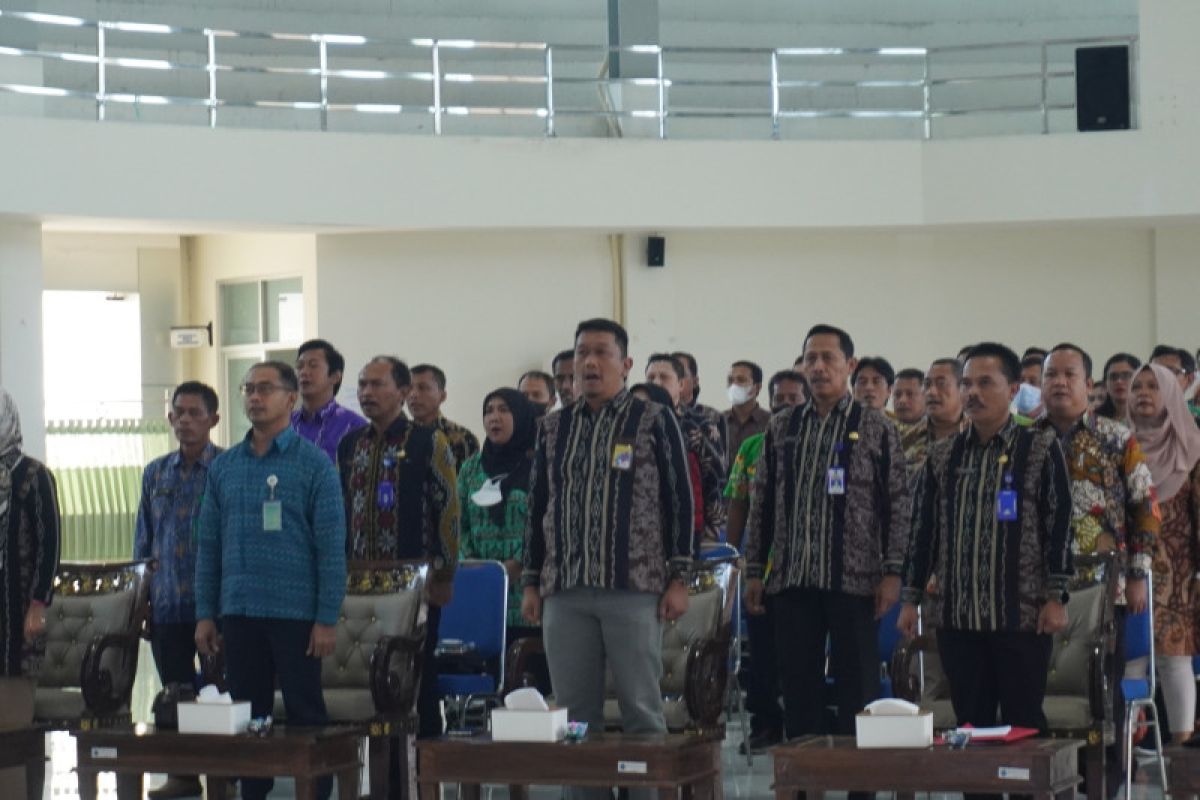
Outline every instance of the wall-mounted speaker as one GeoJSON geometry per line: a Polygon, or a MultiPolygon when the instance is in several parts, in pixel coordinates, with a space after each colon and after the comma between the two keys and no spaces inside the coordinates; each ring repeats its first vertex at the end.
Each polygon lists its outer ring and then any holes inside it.
{"type": "Polygon", "coordinates": [[[1131,103],[1128,45],[1077,48],[1075,56],[1077,126],[1079,131],[1126,130],[1131,127],[1131,103]]]}
{"type": "Polygon", "coordinates": [[[646,257],[648,267],[665,267],[665,238],[661,236],[650,236],[647,240],[646,257]]]}

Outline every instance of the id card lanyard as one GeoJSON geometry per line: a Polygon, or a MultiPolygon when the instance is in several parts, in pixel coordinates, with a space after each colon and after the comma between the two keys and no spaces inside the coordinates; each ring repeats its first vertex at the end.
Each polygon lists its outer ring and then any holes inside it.
{"type": "MultiPolygon", "coordinates": [[[[846,468],[843,464],[843,457],[848,460],[846,443],[840,440],[834,447],[834,456],[833,465],[828,469],[826,485],[827,494],[831,496],[841,496],[846,494],[846,468]]],[[[847,437],[852,446],[859,438],[857,430],[851,430],[847,437]]]]}
{"type": "Polygon", "coordinates": [[[996,507],[996,519],[1001,522],[1011,522],[1016,521],[1018,514],[1019,497],[1017,491],[1013,488],[1014,478],[1008,454],[1003,452],[998,460],[1000,465],[1004,468],[1003,485],[997,494],[996,507]]]}
{"type": "Polygon", "coordinates": [[[264,532],[277,532],[282,530],[282,502],[276,498],[276,488],[279,482],[277,475],[271,474],[266,481],[268,489],[268,498],[264,501],[262,511],[262,524],[264,532]]]}

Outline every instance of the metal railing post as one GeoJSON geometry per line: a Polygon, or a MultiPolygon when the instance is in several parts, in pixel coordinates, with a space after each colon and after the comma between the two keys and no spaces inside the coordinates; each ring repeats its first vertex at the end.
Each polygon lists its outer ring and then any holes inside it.
{"type": "Polygon", "coordinates": [[[664,78],[664,56],[662,47],[660,45],[657,50],[657,56],[656,60],[657,70],[658,98],[658,139],[666,139],[666,88],[664,78]]]}
{"type": "Polygon", "coordinates": [[[440,135],[442,132],[442,117],[443,113],[441,93],[441,76],[438,40],[433,40],[431,54],[432,62],[433,86],[434,124],[434,133],[440,135]]]}
{"type": "Polygon", "coordinates": [[[546,115],[545,132],[547,136],[555,136],[554,97],[553,82],[554,78],[553,65],[553,47],[546,44],[545,51],[545,62],[544,60],[546,87],[545,91],[546,115]]]}
{"type": "Polygon", "coordinates": [[[923,139],[927,140],[931,139],[932,129],[932,109],[929,50],[926,50],[922,57],[922,105],[923,139]]]}
{"type": "Polygon", "coordinates": [[[1041,73],[1040,78],[1040,109],[1042,124],[1042,134],[1049,134],[1048,111],[1048,49],[1047,44],[1043,41],[1040,47],[1041,73]]]}
{"type": "Polygon", "coordinates": [[[106,74],[106,63],[105,28],[102,24],[98,24],[97,29],[97,120],[102,122],[105,118],[106,74]]]}
{"type": "Polygon", "coordinates": [[[205,33],[207,40],[208,57],[206,66],[208,78],[208,98],[209,102],[208,115],[210,128],[215,128],[217,116],[216,73],[215,44],[215,36],[212,30],[206,29],[205,33]]]}
{"type": "Polygon", "coordinates": [[[780,98],[779,75],[779,54],[776,48],[771,54],[770,74],[772,138],[780,139],[780,98]]]}
{"type": "Polygon", "coordinates": [[[328,62],[327,43],[323,34],[319,39],[319,76],[320,98],[320,127],[322,131],[326,131],[328,127],[328,62]]]}
{"type": "Polygon", "coordinates": [[[1129,51],[1129,76],[1131,115],[1131,129],[1140,129],[1140,90],[1138,78],[1139,72],[1139,43],[1137,37],[1130,37],[1128,41],[1129,51]]]}

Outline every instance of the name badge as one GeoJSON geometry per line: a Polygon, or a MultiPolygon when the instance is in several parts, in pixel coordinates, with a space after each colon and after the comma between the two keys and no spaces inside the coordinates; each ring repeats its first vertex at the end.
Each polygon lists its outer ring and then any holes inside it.
{"type": "Polygon", "coordinates": [[[1016,521],[1018,508],[1018,494],[1015,490],[1009,489],[1004,489],[999,491],[997,496],[996,515],[998,521],[1007,522],[1016,521]]]}
{"type": "Polygon", "coordinates": [[[626,443],[617,443],[614,448],[611,465],[615,469],[626,471],[630,470],[633,465],[633,445],[626,443]]]}
{"type": "Polygon", "coordinates": [[[263,503],[262,511],[263,519],[263,531],[268,532],[277,532],[282,530],[282,502],[277,500],[268,500],[263,503]]]}
{"type": "Polygon", "coordinates": [[[836,466],[829,469],[827,475],[827,494],[832,495],[845,495],[845,468],[840,466],[836,466]]]}
{"type": "Polygon", "coordinates": [[[389,480],[385,480],[378,483],[377,494],[377,505],[380,510],[388,510],[394,507],[395,503],[395,493],[393,483],[389,480]]]}

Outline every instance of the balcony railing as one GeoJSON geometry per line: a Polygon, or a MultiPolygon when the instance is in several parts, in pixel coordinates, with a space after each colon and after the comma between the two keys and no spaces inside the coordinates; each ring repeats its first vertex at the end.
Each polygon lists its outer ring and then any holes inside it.
{"type": "MultiPolygon", "coordinates": [[[[393,39],[344,34],[243,32],[139,22],[100,21],[28,11],[0,10],[0,77],[0,92],[94,107],[95,119],[150,118],[158,108],[176,112],[165,121],[227,126],[308,127],[322,130],[373,129],[364,120],[381,117],[407,121],[381,128],[400,132],[487,133],[488,120],[506,120],[501,132],[531,135],[639,135],[659,138],[722,135],[749,138],[876,137],[895,138],[1007,133],[1047,133],[1074,129],[1074,49],[1119,43],[1130,47],[1130,85],[1136,88],[1137,37],[1054,39],[941,47],[831,47],[723,48],[646,45],[617,48],[590,45],[419,38],[393,39]],[[29,70],[4,71],[6,58],[36,63],[40,81],[28,80],[29,70]],[[606,65],[619,52],[627,74],[610,78],[606,65]],[[843,121],[835,128],[813,128],[812,122],[843,121]],[[275,118],[254,118],[250,112],[275,114],[275,118]],[[953,120],[974,121],[954,128],[953,120]]],[[[40,113],[61,114],[46,106],[40,113]]]]}

